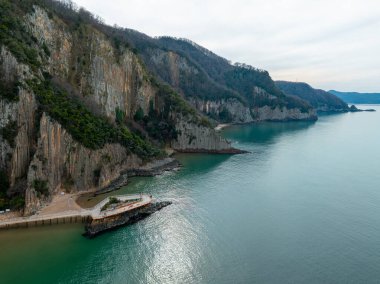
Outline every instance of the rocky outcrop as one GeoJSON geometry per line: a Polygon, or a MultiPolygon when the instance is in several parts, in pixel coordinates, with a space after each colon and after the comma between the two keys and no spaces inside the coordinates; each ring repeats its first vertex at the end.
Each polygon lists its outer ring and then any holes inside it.
{"type": "Polygon", "coordinates": [[[13,125],[16,135],[12,144],[0,135],[0,169],[5,170],[8,174],[10,186],[13,187],[17,181],[24,177],[27,171],[30,160],[30,155],[33,142],[34,122],[34,118],[37,107],[35,96],[23,87],[24,81],[30,77],[30,69],[25,65],[19,64],[14,56],[5,48],[1,46],[0,61],[1,80],[7,82],[18,81],[20,85],[17,92],[17,100],[13,101],[9,101],[5,99],[0,99],[0,128],[5,128],[13,125]]]}
{"type": "MultiPolygon", "coordinates": [[[[50,106],[44,105],[42,92],[34,94],[32,90],[41,81],[48,83],[60,90],[66,91],[68,100],[79,100],[87,110],[98,116],[106,117],[110,126],[116,126],[115,120],[118,114],[122,123],[134,117],[137,111],[146,115],[153,109],[159,118],[166,116],[158,116],[173,106],[166,107],[168,95],[178,96],[169,92],[152,78],[136,54],[124,44],[118,45],[98,28],[86,23],[75,25],[67,19],[63,20],[59,18],[59,13],[52,12],[48,14],[44,9],[35,6],[27,9],[29,14],[24,14],[25,25],[22,29],[30,32],[32,40],[23,42],[36,52],[36,64],[27,63],[22,64],[4,47],[0,46],[0,68],[2,80],[17,82],[17,99],[11,100],[0,97],[0,129],[13,127],[15,135],[12,139],[0,136],[0,170],[8,175],[11,191],[18,187],[17,194],[25,195],[26,214],[33,213],[50,200],[52,196],[63,190],[74,192],[100,189],[108,186],[122,174],[134,170],[136,175],[149,173],[146,168],[141,168],[142,160],[127,150],[136,146],[122,146],[118,144],[106,144],[102,149],[92,150],[85,147],[73,139],[63,126],[48,115],[50,106]],[[35,79],[32,84],[28,79],[35,79]],[[23,186],[16,186],[21,181],[23,186]]],[[[186,114],[189,122],[179,122],[176,129],[179,134],[178,141],[172,141],[173,147],[179,151],[204,152],[234,152],[229,142],[222,138],[211,128],[191,121],[200,121],[200,116],[179,97],[169,101],[178,104],[172,107],[177,111],[173,116],[190,109],[186,114]]],[[[156,56],[160,60],[167,60],[171,67],[172,81],[179,83],[182,72],[199,72],[190,62],[172,52],[165,52],[156,56]]],[[[229,101],[228,108],[236,114],[236,121],[250,122],[246,109],[241,109],[237,101],[229,101]]],[[[164,169],[161,165],[149,172],[155,173],[164,169]]],[[[17,13],[27,12],[21,9],[17,13]]],[[[143,128],[143,134],[149,135],[143,128]]]]}
{"type": "Polygon", "coordinates": [[[307,112],[301,112],[301,110],[297,108],[292,109],[288,109],[285,107],[280,108],[278,106],[274,108],[269,106],[263,106],[265,107],[256,108],[252,109],[252,113],[254,117],[255,121],[283,121],[306,120],[317,120],[317,115],[316,110],[312,109],[307,112]]]}
{"type": "Polygon", "coordinates": [[[116,63],[113,49],[109,42],[104,39],[103,36],[97,35],[94,39],[94,56],[92,60],[91,73],[89,82],[93,92],[93,97],[96,103],[101,107],[102,111],[106,116],[114,118],[116,109],[120,109],[125,113],[126,117],[132,118],[138,109],[141,108],[145,114],[149,114],[150,103],[154,103],[157,90],[150,83],[146,78],[144,71],[135,54],[128,50],[124,51],[116,63]]]}
{"type": "Polygon", "coordinates": [[[35,113],[37,109],[37,105],[35,95],[23,89],[20,89],[19,94],[19,100],[16,114],[17,128],[18,133],[15,139],[15,147],[13,152],[11,161],[10,166],[10,187],[14,186],[17,180],[25,176],[27,172],[30,162],[32,149],[34,142],[35,120],[35,113]]]}
{"type": "Polygon", "coordinates": [[[28,26],[40,44],[47,47],[50,54],[47,65],[50,73],[58,78],[77,84],[77,90],[85,101],[103,115],[115,120],[116,110],[120,110],[127,118],[132,118],[138,109],[142,109],[145,114],[149,113],[150,103],[154,104],[157,90],[149,81],[146,72],[136,55],[131,51],[127,49],[116,51],[111,43],[104,34],[94,29],[88,29],[86,38],[82,38],[69,30],[65,23],[56,18],[51,19],[43,9],[35,5],[33,13],[28,16],[28,26]]]}
{"type": "Polygon", "coordinates": [[[223,138],[213,129],[200,125],[181,119],[176,123],[176,128],[179,133],[176,141],[172,141],[171,147],[175,150],[179,152],[184,152],[193,153],[197,152],[231,154],[243,153],[244,151],[239,150],[232,147],[230,142],[223,138]]]}
{"type": "Polygon", "coordinates": [[[141,207],[119,214],[100,219],[92,219],[86,223],[85,228],[85,232],[83,235],[89,238],[92,238],[98,235],[107,231],[111,230],[134,223],[145,218],[154,213],[173,203],[169,201],[163,201],[159,202],[151,203],[145,206],[141,207]]]}
{"type": "Polygon", "coordinates": [[[305,120],[316,120],[317,116],[316,111],[312,109],[306,112],[303,112],[298,108],[289,109],[285,107],[276,106],[276,107],[267,106],[254,108],[250,109],[236,99],[229,99],[217,101],[207,100],[203,100],[192,98],[189,102],[200,111],[217,119],[219,121],[222,115],[227,116],[227,122],[237,124],[264,121],[282,121],[305,120]]]}
{"type": "Polygon", "coordinates": [[[38,5],[33,7],[34,12],[27,15],[26,22],[27,27],[40,44],[46,48],[45,52],[48,51],[50,55],[45,58],[49,62],[44,67],[53,75],[67,77],[69,76],[70,69],[70,65],[73,43],[73,39],[71,34],[67,30],[64,23],[55,17],[54,20],[48,16],[45,10],[41,9],[38,5]]]}
{"type": "Polygon", "coordinates": [[[155,69],[155,73],[161,77],[164,81],[168,82],[172,86],[178,90],[181,86],[181,76],[187,76],[191,75],[196,76],[199,74],[199,70],[190,64],[188,60],[174,52],[170,51],[164,51],[160,49],[149,49],[149,59],[146,60],[150,67],[155,69]]]}
{"type": "Polygon", "coordinates": [[[190,98],[189,101],[195,108],[204,113],[219,120],[220,120],[222,115],[227,115],[228,123],[249,123],[255,121],[252,117],[250,109],[242,103],[235,98],[216,100],[204,100],[196,98],[190,98]]]}
{"type": "Polygon", "coordinates": [[[135,168],[143,163],[137,156],[128,153],[126,149],[118,144],[108,144],[103,148],[99,150],[91,150],[84,147],[75,141],[60,124],[54,121],[44,113],[40,122],[40,132],[38,141],[37,150],[30,165],[28,175],[28,187],[26,193],[26,213],[33,213],[43,204],[44,200],[40,200],[41,193],[35,187],[35,181],[45,182],[49,191],[48,197],[62,190],[73,192],[98,189],[106,186],[119,177],[121,172],[131,168],[135,168]]]}

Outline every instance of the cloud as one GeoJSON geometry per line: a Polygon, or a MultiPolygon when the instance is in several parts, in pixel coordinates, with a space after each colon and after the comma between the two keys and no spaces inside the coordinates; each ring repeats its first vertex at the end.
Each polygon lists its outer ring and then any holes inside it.
{"type": "Polygon", "coordinates": [[[223,0],[144,0],[115,0],[111,1],[97,0],[76,0],[77,4],[104,18],[107,23],[135,29],[152,36],[167,35],[188,38],[234,62],[243,62],[269,71],[274,79],[305,81],[318,88],[362,91],[367,92],[380,92],[380,35],[380,2],[376,0],[238,0],[231,1],[223,0]]]}

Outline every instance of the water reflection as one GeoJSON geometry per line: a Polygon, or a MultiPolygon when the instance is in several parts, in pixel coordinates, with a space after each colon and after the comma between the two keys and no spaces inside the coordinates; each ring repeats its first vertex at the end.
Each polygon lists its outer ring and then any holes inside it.
{"type": "Polygon", "coordinates": [[[265,144],[272,143],[280,136],[284,134],[288,135],[292,133],[301,131],[307,129],[315,124],[315,122],[303,121],[301,122],[290,122],[286,123],[270,122],[266,122],[255,124],[240,126],[233,126],[228,128],[224,130],[223,134],[227,139],[236,140],[242,143],[248,143],[265,144]]]}

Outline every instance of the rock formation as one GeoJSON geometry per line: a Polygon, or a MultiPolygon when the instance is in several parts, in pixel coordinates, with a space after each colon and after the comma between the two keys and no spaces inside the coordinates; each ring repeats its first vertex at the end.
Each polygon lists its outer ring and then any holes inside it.
{"type": "MultiPolygon", "coordinates": [[[[0,56],[1,86],[7,86],[8,93],[0,90],[0,165],[1,177],[6,177],[7,188],[0,189],[0,201],[15,198],[19,201],[21,196],[25,201],[25,214],[31,214],[50,201],[53,195],[63,191],[74,192],[100,189],[107,186],[124,172],[141,167],[150,159],[139,155],[136,147],[143,145],[171,145],[178,150],[190,149],[195,152],[223,152],[231,150],[231,144],[216,134],[211,126],[200,126],[199,121],[203,118],[173,91],[168,92],[150,74],[139,57],[124,43],[120,46],[108,35],[95,25],[79,22],[75,23],[61,17],[60,10],[49,10],[36,5],[25,10],[15,2],[8,1],[9,6],[0,7],[15,22],[12,33],[24,35],[16,40],[24,54],[37,54],[32,58],[21,55],[13,47],[0,42],[0,56]],[[79,101],[86,109],[116,129],[125,129],[130,124],[140,136],[121,131],[118,135],[130,135],[136,140],[135,144],[110,142],[98,147],[86,147],[71,134],[54,116],[58,110],[61,116],[66,114],[61,109],[54,110],[47,108],[41,100],[42,94],[33,87],[47,81],[51,81],[51,85],[67,93],[67,100],[79,101]],[[157,125],[169,127],[171,122],[177,128],[178,140],[170,136],[164,141],[156,141],[145,128],[132,121],[137,112],[141,112],[149,122],[149,116],[153,111],[157,125]],[[13,12],[24,13],[25,17],[14,17],[13,12]]],[[[69,11],[76,17],[80,18],[77,11],[69,11]]],[[[65,123],[79,123],[73,121],[65,123]]],[[[175,56],[171,60],[176,61],[175,56]]]]}

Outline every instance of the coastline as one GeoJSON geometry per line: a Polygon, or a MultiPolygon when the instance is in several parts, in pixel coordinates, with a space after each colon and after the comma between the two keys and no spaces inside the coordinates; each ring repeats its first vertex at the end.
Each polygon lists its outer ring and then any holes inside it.
{"type": "MultiPolygon", "coordinates": [[[[151,195],[143,194],[134,194],[130,195],[123,195],[109,196],[89,209],[81,208],[77,205],[69,210],[64,210],[60,212],[56,212],[57,207],[51,206],[46,207],[54,211],[49,210],[30,216],[11,219],[0,223],[0,229],[8,229],[25,228],[56,224],[77,223],[85,223],[86,236],[93,237],[105,231],[131,223],[134,219],[137,221],[150,215],[164,207],[172,204],[169,201],[161,202],[154,200],[151,195]],[[119,200],[119,206],[104,209],[106,205],[111,203],[115,199],[119,200]],[[117,224],[110,221],[117,219],[117,224]],[[91,233],[87,234],[90,229],[91,233]]],[[[73,195],[68,195],[63,201],[73,200],[73,195]]]]}
{"type": "MultiPolygon", "coordinates": [[[[97,196],[118,190],[123,187],[128,185],[128,178],[139,176],[154,176],[162,174],[167,171],[173,171],[179,169],[181,165],[178,160],[171,158],[164,158],[166,159],[157,160],[150,162],[136,169],[130,170],[123,173],[107,187],[97,191],[85,191],[74,193],[58,193],[53,196],[51,202],[40,209],[37,213],[30,216],[23,216],[20,211],[14,211],[1,215],[0,222],[0,229],[34,226],[44,225],[48,219],[52,225],[51,220],[56,224],[68,222],[86,222],[92,208],[87,208],[80,205],[77,201],[80,197],[90,194],[90,195],[97,196]]],[[[94,208],[99,206],[110,197],[105,197],[94,206],[94,208]]]]}
{"type": "Polygon", "coordinates": [[[219,124],[213,129],[218,132],[224,129],[225,128],[229,127],[233,124],[230,123],[226,123],[228,124],[219,124]]]}

